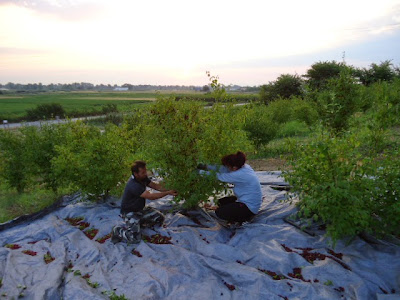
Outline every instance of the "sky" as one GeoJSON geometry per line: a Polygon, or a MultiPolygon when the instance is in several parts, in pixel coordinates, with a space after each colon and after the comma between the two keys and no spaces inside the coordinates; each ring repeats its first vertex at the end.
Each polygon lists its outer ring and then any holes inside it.
{"type": "Polygon", "coordinates": [[[129,0],[36,0],[32,1],[14,0],[0,0],[0,83],[62,83],[83,82],[111,84],[202,85],[209,83],[206,70],[219,77],[220,83],[255,86],[275,80],[281,74],[304,74],[314,62],[337,60],[358,67],[366,67],[390,59],[395,66],[400,66],[400,0],[338,0],[334,1],[328,0],[249,0],[245,1],[225,0],[182,1],[178,0],[149,0],[145,1],[129,0]]]}

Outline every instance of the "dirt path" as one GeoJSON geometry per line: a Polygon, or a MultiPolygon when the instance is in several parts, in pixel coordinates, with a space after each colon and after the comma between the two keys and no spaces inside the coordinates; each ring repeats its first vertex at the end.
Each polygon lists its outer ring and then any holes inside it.
{"type": "Polygon", "coordinates": [[[249,160],[248,162],[251,167],[256,171],[272,171],[285,170],[289,169],[285,166],[285,160],[283,160],[279,158],[270,158],[268,159],[259,159],[249,160]]]}

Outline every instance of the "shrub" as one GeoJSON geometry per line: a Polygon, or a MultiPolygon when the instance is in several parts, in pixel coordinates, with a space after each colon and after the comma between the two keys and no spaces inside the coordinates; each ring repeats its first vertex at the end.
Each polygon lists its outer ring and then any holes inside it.
{"type": "Polygon", "coordinates": [[[106,125],[105,132],[101,133],[99,129],[78,122],[69,124],[66,144],[55,147],[58,155],[52,161],[52,165],[57,176],[67,182],[73,184],[83,192],[98,199],[102,196],[107,197],[112,191],[120,193],[122,190],[121,182],[124,182],[129,174],[129,165],[132,160],[132,154],[133,150],[130,146],[130,142],[131,136],[124,130],[112,124],[106,125]]]}
{"type": "Polygon", "coordinates": [[[102,108],[102,113],[104,114],[117,113],[118,111],[117,105],[116,104],[108,103],[110,104],[103,105],[102,108]]]}
{"type": "Polygon", "coordinates": [[[31,169],[31,162],[26,156],[25,139],[24,135],[19,132],[15,132],[7,130],[0,130],[0,151],[1,167],[2,171],[0,175],[10,187],[15,188],[19,194],[23,192],[29,181],[29,173],[31,169]]]}
{"type": "Polygon", "coordinates": [[[190,208],[194,207],[200,202],[206,202],[209,198],[222,190],[225,186],[217,181],[214,175],[207,176],[198,174],[196,167],[199,162],[214,164],[219,163],[222,156],[240,150],[245,150],[248,145],[245,133],[240,128],[240,123],[237,122],[238,114],[233,113],[233,105],[228,103],[224,105],[216,104],[209,109],[205,109],[200,103],[192,101],[176,101],[172,98],[159,98],[150,108],[150,112],[145,121],[149,126],[143,126],[146,138],[143,140],[142,155],[148,161],[150,166],[157,167],[160,175],[163,177],[166,188],[177,190],[179,194],[175,199],[177,201],[184,200],[184,206],[190,208]]]}
{"type": "Polygon", "coordinates": [[[55,192],[57,191],[59,184],[54,172],[51,161],[57,156],[56,147],[65,143],[66,137],[66,125],[44,125],[40,128],[31,126],[22,128],[20,133],[24,136],[25,144],[25,151],[26,149],[25,157],[31,164],[31,168],[29,176],[33,176],[38,183],[43,183],[46,188],[50,188],[55,192]]]}
{"type": "Polygon", "coordinates": [[[269,107],[262,105],[256,105],[250,109],[247,115],[244,125],[244,129],[248,134],[249,138],[258,149],[264,144],[266,144],[275,138],[278,130],[278,123],[274,121],[270,113],[269,107]]]}
{"type": "Polygon", "coordinates": [[[332,79],[329,81],[327,89],[317,94],[316,104],[320,119],[325,126],[334,134],[339,134],[348,128],[348,123],[351,116],[356,112],[359,101],[360,87],[356,84],[354,79],[351,75],[350,70],[345,69],[340,73],[340,77],[336,79],[332,79]]]}
{"type": "Polygon", "coordinates": [[[278,77],[276,81],[271,82],[266,85],[261,86],[260,93],[260,99],[265,105],[271,102],[281,98],[286,99],[293,97],[300,97],[304,96],[303,81],[300,76],[287,74],[283,74],[278,77]]]}
{"type": "Polygon", "coordinates": [[[43,104],[37,105],[37,107],[33,109],[27,110],[27,114],[26,119],[29,121],[41,120],[54,118],[58,115],[61,119],[65,117],[65,111],[61,104],[55,103],[49,103],[47,104],[43,104]]]}
{"type": "MultiPolygon", "coordinates": [[[[398,183],[400,172],[400,165],[397,160],[392,166],[393,153],[379,156],[374,155],[368,156],[363,153],[357,132],[339,137],[332,137],[323,133],[309,143],[304,145],[297,143],[289,142],[290,154],[287,161],[292,167],[292,171],[283,173],[285,178],[293,187],[293,191],[299,196],[298,205],[302,216],[317,219],[321,218],[327,225],[327,235],[332,238],[334,243],[339,239],[345,237],[352,237],[362,232],[381,234],[390,233],[399,234],[398,219],[400,208],[398,197],[400,190],[398,183]],[[386,212],[389,216],[383,216],[386,212]],[[389,206],[392,211],[388,212],[389,206]]],[[[398,156],[398,152],[394,156],[398,156]]]]}
{"type": "Polygon", "coordinates": [[[343,63],[339,63],[335,61],[329,61],[321,62],[314,63],[311,67],[303,77],[307,78],[307,83],[309,87],[313,90],[321,90],[325,89],[329,81],[334,78],[338,78],[342,70],[346,68],[346,67],[343,63]]]}

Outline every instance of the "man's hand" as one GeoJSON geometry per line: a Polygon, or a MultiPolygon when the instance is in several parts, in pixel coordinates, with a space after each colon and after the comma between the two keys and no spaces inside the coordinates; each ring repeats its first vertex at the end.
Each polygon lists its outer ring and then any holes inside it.
{"type": "Polygon", "coordinates": [[[170,190],[168,191],[169,195],[176,196],[178,195],[177,191],[173,190],[170,190]]]}

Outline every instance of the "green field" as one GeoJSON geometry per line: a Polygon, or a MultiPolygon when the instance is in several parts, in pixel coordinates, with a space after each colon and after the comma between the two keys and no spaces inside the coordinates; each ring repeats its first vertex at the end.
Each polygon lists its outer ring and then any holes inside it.
{"type": "MultiPolygon", "coordinates": [[[[50,92],[34,94],[25,94],[13,93],[0,95],[0,120],[6,120],[13,122],[23,121],[27,110],[32,109],[41,104],[54,103],[61,104],[69,117],[88,115],[101,114],[102,106],[109,104],[116,104],[119,111],[124,112],[156,100],[157,96],[165,96],[174,95],[180,98],[191,98],[201,100],[210,98],[210,96],[200,92],[188,91],[164,91],[160,92],[152,91],[147,92],[54,92],[50,92]]],[[[258,96],[255,94],[230,94],[239,101],[247,101],[252,100],[258,96]]]]}
{"type": "Polygon", "coordinates": [[[33,94],[16,94],[0,95],[0,118],[10,120],[10,121],[23,119],[28,109],[34,109],[38,104],[54,103],[58,103],[62,105],[67,113],[73,114],[77,112],[82,113],[88,112],[86,113],[100,112],[102,106],[110,103],[117,104],[118,109],[123,111],[133,106],[142,105],[155,100],[157,95],[155,92],[151,93],[136,93],[132,92],[128,93],[119,93],[84,92],[75,92],[55,93],[47,92],[49,93],[33,94]]]}

